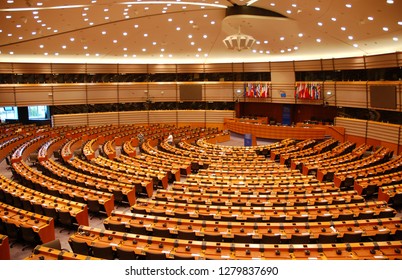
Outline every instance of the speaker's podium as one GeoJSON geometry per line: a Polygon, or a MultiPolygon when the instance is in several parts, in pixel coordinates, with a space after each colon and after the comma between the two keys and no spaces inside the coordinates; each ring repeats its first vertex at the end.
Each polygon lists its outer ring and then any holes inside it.
{"type": "Polygon", "coordinates": [[[256,138],[255,135],[251,134],[244,134],[244,146],[256,146],[257,144],[256,138]]]}

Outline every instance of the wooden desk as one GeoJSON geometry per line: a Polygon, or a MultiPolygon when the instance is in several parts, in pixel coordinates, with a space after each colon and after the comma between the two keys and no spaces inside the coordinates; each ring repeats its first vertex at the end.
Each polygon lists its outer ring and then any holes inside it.
{"type": "Polygon", "coordinates": [[[86,242],[89,246],[98,245],[108,245],[115,249],[119,247],[132,250],[138,255],[145,257],[147,252],[165,254],[166,258],[174,259],[176,254],[192,257],[196,259],[245,259],[249,260],[256,259],[341,259],[347,260],[373,258],[373,254],[379,258],[386,259],[400,259],[402,256],[401,250],[402,246],[402,241],[352,243],[324,244],[253,244],[200,241],[174,239],[132,234],[131,233],[115,232],[81,225],[77,232],[69,238],[86,242]]]}
{"type": "Polygon", "coordinates": [[[325,137],[326,129],[319,127],[302,127],[280,126],[250,123],[244,122],[240,122],[225,120],[225,128],[232,132],[240,134],[251,134],[258,138],[273,139],[283,139],[290,138],[299,140],[310,139],[324,139],[325,137]]]}
{"type": "Polygon", "coordinates": [[[0,202],[0,218],[3,222],[12,223],[19,227],[20,225],[24,225],[33,228],[37,232],[40,237],[41,241],[44,243],[54,240],[55,238],[54,222],[53,218],[26,211],[0,202]]]}
{"type": "Polygon", "coordinates": [[[69,252],[64,250],[60,250],[43,246],[44,245],[37,245],[32,252],[33,253],[24,259],[25,260],[101,260],[101,259],[89,256],[77,254],[72,252],[69,252]]]}
{"type": "Polygon", "coordinates": [[[392,236],[401,226],[402,219],[399,217],[363,220],[332,221],[318,222],[308,222],[284,223],[278,222],[274,223],[264,222],[253,222],[229,221],[218,221],[190,219],[171,217],[157,216],[145,214],[125,213],[121,211],[113,211],[112,215],[108,217],[104,220],[104,225],[107,230],[110,224],[123,224],[126,228],[126,232],[130,232],[130,226],[143,229],[149,232],[149,235],[158,236],[158,234],[153,232],[153,228],[169,230],[172,238],[177,238],[178,231],[190,231],[194,233],[196,237],[194,240],[202,240],[206,233],[218,234],[222,234],[222,238],[228,242],[235,242],[234,237],[235,234],[242,234],[251,235],[254,241],[260,243],[263,234],[280,235],[282,243],[287,243],[291,238],[292,234],[308,234],[312,243],[316,243],[321,233],[337,233],[339,241],[345,233],[356,232],[362,233],[362,238],[367,239],[370,237],[374,237],[376,233],[389,232],[392,236]]]}
{"type": "Polygon", "coordinates": [[[373,211],[375,217],[382,211],[386,210],[391,212],[395,217],[396,210],[388,206],[386,202],[369,202],[316,206],[284,207],[259,207],[237,206],[215,206],[196,204],[177,203],[162,201],[157,201],[149,199],[144,199],[138,198],[136,204],[130,207],[132,213],[147,213],[155,215],[157,213],[160,215],[174,217],[176,211],[187,212],[191,218],[197,219],[200,215],[210,215],[213,220],[218,220],[223,216],[236,215],[237,219],[245,221],[248,218],[261,218],[266,222],[270,221],[271,217],[285,216],[285,222],[292,222],[294,216],[308,215],[308,221],[315,221],[318,215],[331,214],[334,220],[338,219],[340,214],[352,214],[355,219],[361,211],[373,211]]]}
{"type": "Polygon", "coordinates": [[[0,260],[10,260],[10,247],[9,243],[8,236],[0,234],[0,260]]]}

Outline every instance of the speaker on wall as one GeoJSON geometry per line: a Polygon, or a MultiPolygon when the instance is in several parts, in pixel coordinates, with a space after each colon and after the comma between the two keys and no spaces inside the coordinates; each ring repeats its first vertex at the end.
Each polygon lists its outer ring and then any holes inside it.
{"type": "Polygon", "coordinates": [[[388,85],[371,85],[370,88],[370,103],[372,108],[397,109],[397,95],[396,86],[388,85]]]}
{"type": "Polygon", "coordinates": [[[179,86],[180,96],[180,101],[202,101],[202,85],[194,84],[196,85],[187,84],[183,84],[179,86]]]}

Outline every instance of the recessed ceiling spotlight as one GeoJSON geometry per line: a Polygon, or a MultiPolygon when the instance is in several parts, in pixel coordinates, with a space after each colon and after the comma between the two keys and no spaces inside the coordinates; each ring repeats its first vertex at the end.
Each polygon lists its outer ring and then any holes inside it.
{"type": "Polygon", "coordinates": [[[349,35],[348,38],[349,40],[353,40],[355,38],[353,36],[349,35]]]}
{"type": "Polygon", "coordinates": [[[304,36],[303,33],[299,33],[298,36],[299,38],[300,36],[300,38],[304,36]]]}
{"type": "Polygon", "coordinates": [[[334,17],[331,18],[332,21],[336,21],[337,19],[334,17]]]}
{"type": "Polygon", "coordinates": [[[75,38],[71,37],[73,38],[70,38],[70,41],[73,42],[75,41],[75,38]]]}
{"type": "Polygon", "coordinates": [[[384,30],[382,31],[389,31],[389,29],[390,28],[386,27],[381,28],[384,30]]]}
{"type": "Polygon", "coordinates": [[[152,45],[156,45],[157,43],[156,42],[152,42],[152,45]]]}
{"type": "Polygon", "coordinates": [[[127,36],[129,34],[127,32],[123,32],[123,36],[127,36]]]}
{"type": "Polygon", "coordinates": [[[140,25],[136,24],[135,23],[134,28],[138,28],[139,26],[140,25]]]}
{"type": "Polygon", "coordinates": [[[399,38],[395,37],[393,37],[393,41],[397,42],[398,40],[399,42],[399,38]]]}
{"type": "Polygon", "coordinates": [[[190,34],[188,36],[188,38],[192,39],[190,38],[194,37],[190,34]]]}
{"type": "Polygon", "coordinates": [[[147,37],[148,37],[148,34],[146,33],[142,36],[147,37]]]}
{"type": "Polygon", "coordinates": [[[215,21],[211,21],[211,25],[214,25],[215,23],[215,21]]]}
{"type": "Polygon", "coordinates": [[[323,26],[323,23],[321,22],[316,23],[320,26],[323,26]]]}
{"type": "Polygon", "coordinates": [[[320,40],[322,39],[318,38],[317,37],[316,42],[320,43],[322,41],[320,40]]]}
{"type": "Polygon", "coordinates": [[[115,39],[113,41],[113,43],[117,44],[115,43],[119,42],[115,39]]]}
{"type": "Polygon", "coordinates": [[[44,48],[44,45],[41,45],[38,47],[43,48],[44,48]]]}
{"type": "Polygon", "coordinates": [[[268,44],[269,41],[268,40],[264,40],[264,44],[268,44]]]}
{"type": "Polygon", "coordinates": [[[176,30],[179,31],[182,29],[180,27],[176,27],[176,30]]]}
{"type": "Polygon", "coordinates": [[[359,45],[355,43],[354,45],[353,43],[353,47],[357,48],[359,45]]]}
{"type": "Polygon", "coordinates": [[[315,7],[316,12],[317,11],[320,11],[320,8],[319,7],[315,7]]]}
{"type": "Polygon", "coordinates": [[[387,0],[387,4],[394,4],[394,1],[392,0],[387,0]]]}
{"type": "Polygon", "coordinates": [[[102,35],[106,35],[108,33],[106,31],[102,31],[102,35]]]}
{"type": "Polygon", "coordinates": [[[62,48],[65,49],[68,47],[65,45],[63,45],[62,48]]]}
{"type": "Polygon", "coordinates": [[[341,27],[342,32],[343,31],[346,31],[346,27],[341,27]]]}
{"type": "Polygon", "coordinates": [[[347,8],[351,8],[352,6],[352,4],[347,4],[345,5],[347,8]]]}
{"type": "Polygon", "coordinates": [[[203,36],[204,39],[208,38],[208,37],[205,33],[203,36]]]}
{"type": "Polygon", "coordinates": [[[291,14],[293,12],[290,10],[285,11],[289,14],[291,14]]]}
{"type": "Polygon", "coordinates": [[[373,21],[374,19],[371,15],[370,17],[369,15],[368,20],[373,21]]]}
{"type": "Polygon", "coordinates": [[[285,40],[285,37],[281,36],[283,37],[280,37],[281,42],[282,41],[285,40]]]}

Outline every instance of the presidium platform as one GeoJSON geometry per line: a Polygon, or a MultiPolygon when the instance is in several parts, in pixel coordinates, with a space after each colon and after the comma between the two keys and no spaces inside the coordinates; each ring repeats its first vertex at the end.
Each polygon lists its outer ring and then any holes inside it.
{"type": "Polygon", "coordinates": [[[297,140],[316,139],[323,139],[329,136],[342,141],[344,136],[344,129],[340,127],[336,127],[327,125],[314,125],[298,123],[296,126],[274,125],[267,124],[264,120],[258,119],[254,120],[250,119],[232,118],[228,118],[224,120],[224,128],[230,131],[239,134],[251,134],[254,140],[252,145],[255,145],[255,138],[274,139],[293,139],[297,140]]]}

